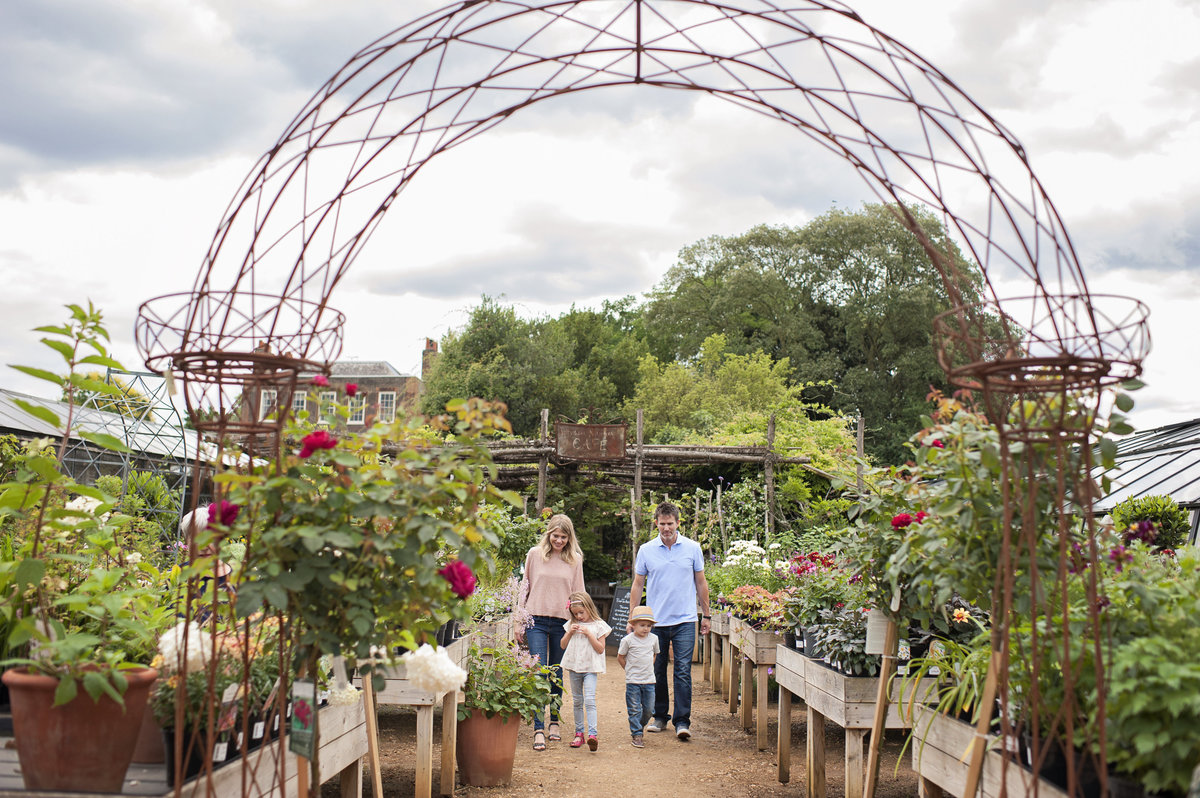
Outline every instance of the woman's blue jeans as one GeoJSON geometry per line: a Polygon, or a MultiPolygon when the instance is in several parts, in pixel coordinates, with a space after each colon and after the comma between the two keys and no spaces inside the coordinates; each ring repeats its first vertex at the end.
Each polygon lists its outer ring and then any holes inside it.
{"type": "MultiPolygon", "coordinates": [[[[562,699],[562,674],[561,663],[564,651],[561,645],[565,620],[560,618],[534,615],[532,626],[526,629],[525,636],[530,653],[537,656],[541,664],[553,666],[558,677],[552,684],[552,694],[562,699]]],[[[534,721],[534,730],[544,729],[544,719],[540,714],[534,721]]],[[[550,722],[558,722],[559,716],[558,711],[551,711],[550,722]]]]}

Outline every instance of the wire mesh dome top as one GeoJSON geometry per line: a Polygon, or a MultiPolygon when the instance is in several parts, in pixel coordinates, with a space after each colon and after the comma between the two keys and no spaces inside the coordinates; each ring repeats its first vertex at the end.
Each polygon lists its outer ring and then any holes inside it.
{"type": "Polygon", "coordinates": [[[790,125],[853,166],[882,200],[892,204],[925,245],[953,297],[962,297],[954,266],[922,232],[904,204],[924,204],[938,213],[985,274],[984,306],[963,305],[938,323],[939,344],[952,382],[1017,390],[1031,382],[1102,384],[1135,376],[1148,346],[1144,307],[1132,300],[1100,313],[1094,308],[1069,235],[1015,138],[932,65],[839,3],[810,0],[782,8],[766,0],[574,0],[568,3],[467,0],[415,20],[360,50],[318,91],[246,178],[221,223],[190,293],[148,301],[139,312],[138,342],[148,367],[188,372],[214,356],[265,350],[301,363],[329,362],[341,352],[341,316],[329,308],[329,297],[401,191],[431,158],[491,128],[522,108],[553,97],[602,87],[633,84],[702,91],[790,125]],[[996,295],[995,282],[1019,275],[1028,281],[1028,297],[1012,302],[996,295]]]}

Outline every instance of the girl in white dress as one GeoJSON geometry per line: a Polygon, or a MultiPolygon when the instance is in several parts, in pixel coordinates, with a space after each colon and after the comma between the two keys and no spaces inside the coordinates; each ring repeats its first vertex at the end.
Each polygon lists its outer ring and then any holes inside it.
{"type": "Polygon", "coordinates": [[[570,747],[579,748],[586,744],[593,753],[598,747],[596,688],[598,675],[606,671],[605,638],[611,631],[611,627],[601,618],[594,602],[585,591],[570,593],[568,608],[572,619],[564,624],[565,633],[560,644],[564,650],[562,665],[569,678],[574,706],[575,735],[570,747]]]}

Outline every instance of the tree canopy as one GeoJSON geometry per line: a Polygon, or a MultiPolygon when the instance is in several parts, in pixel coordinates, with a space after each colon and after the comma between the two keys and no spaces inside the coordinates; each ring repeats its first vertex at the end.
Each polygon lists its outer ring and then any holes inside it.
{"type": "Polygon", "coordinates": [[[536,435],[542,407],[564,417],[605,421],[645,409],[648,438],[664,442],[713,433],[740,411],[769,411],[807,400],[847,415],[864,415],[867,451],[881,462],[901,462],[906,455],[902,444],[919,425],[930,390],[947,388],[932,346],[932,318],[961,301],[978,301],[981,283],[978,269],[967,262],[932,213],[909,208],[928,238],[958,268],[961,278],[943,279],[916,237],[886,205],[867,205],[855,212],[832,209],[802,227],[758,226],[738,236],[706,238],[682,249],[677,262],[640,304],[632,296],[594,310],[573,308],[559,317],[525,320],[495,299],[484,296],[464,328],[447,336],[427,382],[423,410],[437,413],[451,397],[478,396],[506,402],[515,434],[536,435]]]}

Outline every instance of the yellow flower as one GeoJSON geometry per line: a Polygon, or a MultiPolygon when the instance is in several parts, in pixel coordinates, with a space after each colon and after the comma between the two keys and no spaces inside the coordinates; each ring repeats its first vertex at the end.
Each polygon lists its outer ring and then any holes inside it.
{"type": "Polygon", "coordinates": [[[953,620],[957,623],[966,623],[972,618],[968,610],[962,608],[954,609],[953,620]]]}

